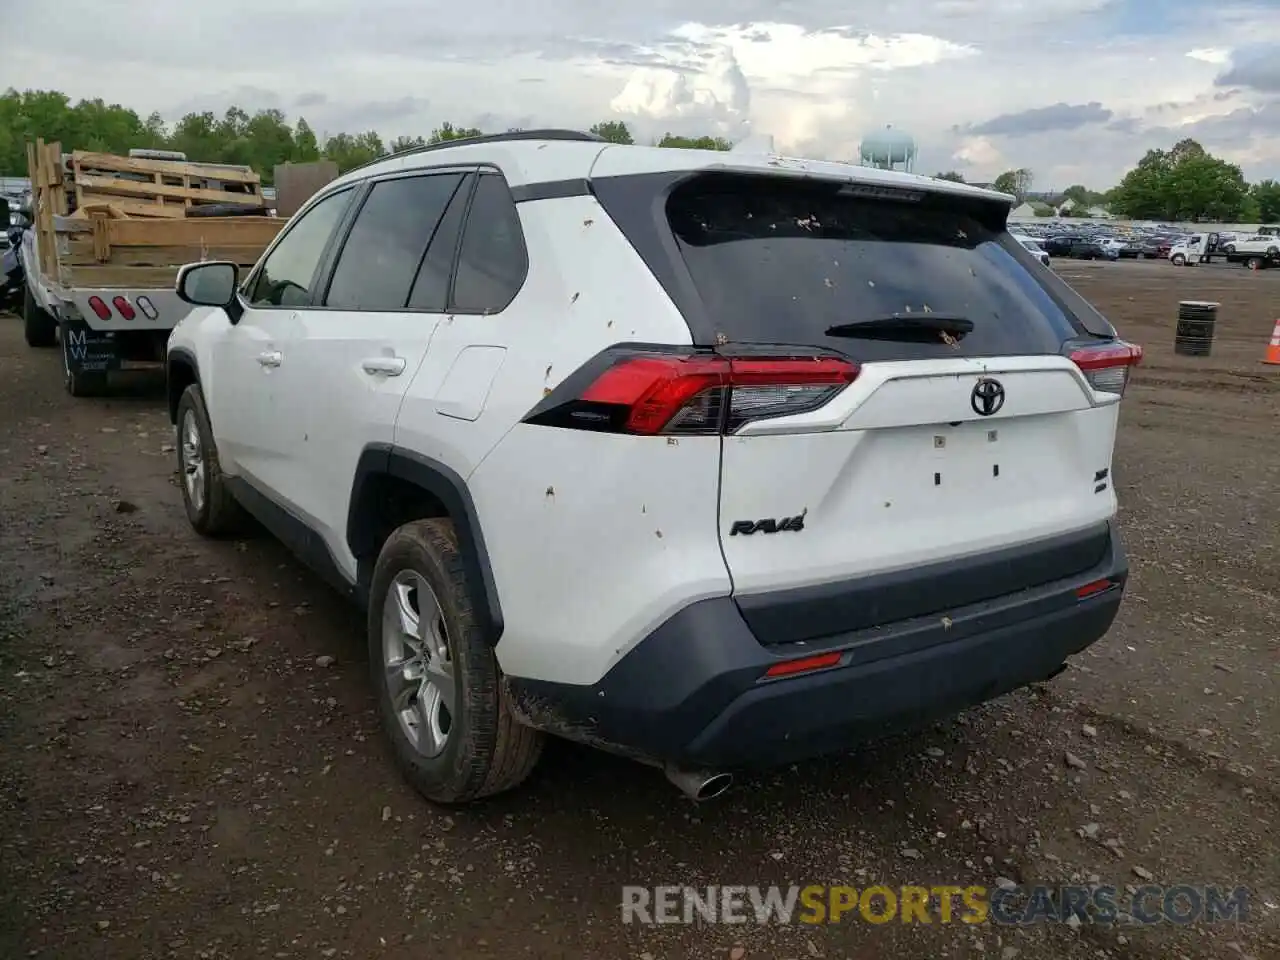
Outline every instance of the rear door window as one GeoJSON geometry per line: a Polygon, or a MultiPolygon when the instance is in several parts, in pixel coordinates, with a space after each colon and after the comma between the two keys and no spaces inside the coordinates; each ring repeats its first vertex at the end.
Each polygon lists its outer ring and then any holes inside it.
{"type": "Polygon", "coordinates": [[[711,174],[698,176],[674,189],[666,205],[667,220],[718,342],[813,345],[837,349],[859,360],[879,360],[1058,353],[1064,342],[1083,330],[1061,296],[1053,296],[1028,265],[1034,262],[1005,231],[1006,210],[990,201],[923,192],[904,200],[862,195],[841,182],[800,180],[773,176],[711,174]],[[972,321],[975,329],[956,342],[835,337],[825,333],[830,327],[904,314],[956,314],[972,321]]]}
{"type": "Polygon", "coordinates": [[[433,312],[444,312],[447,306],[452,269],[475,178],[475,174],[468,174],[467,180],[457,189],[437,228],[421,264],[410,295],[409,309],[433,312]]]}
{"type": "Polygon", "coordinates": [[[403,310],[433,234],[463,177],[463,173],[442,173],[429,175],[397,178],[375,183],[360,209],[337,261],[325,300],[326,307],[350,310],[403,310]]]}

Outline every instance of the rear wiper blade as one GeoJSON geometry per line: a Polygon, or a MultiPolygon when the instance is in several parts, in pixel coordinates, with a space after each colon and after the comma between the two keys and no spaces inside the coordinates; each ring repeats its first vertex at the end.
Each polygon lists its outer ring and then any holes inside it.
{"type": "Polygon", "coordinates": [[[895,313],[888,315],[834,325],[825,330],[826,336],[897,340],[927,339],[936,340],[941,333],[958,340],[975,329],[973,321],[961,315],[942,313],[895,313]]]}

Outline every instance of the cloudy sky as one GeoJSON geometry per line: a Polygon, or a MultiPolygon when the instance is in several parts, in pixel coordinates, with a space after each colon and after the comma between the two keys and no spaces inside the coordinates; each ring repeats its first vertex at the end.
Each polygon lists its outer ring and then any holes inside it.
{"type": "Polygon", "coordinates": [[[1031,167],[1037,188],[1108,187],[1149,148],[1192,135],[1218,154],[1241,164],[1250,178],[1280,177],[1280,0],[910,0],[642,0],[612,4],[587,0],[494,0],[473,4],[428,0],[291,0],[290,4],[239,0],[197,5],[181,0],[58,0],[56,16],[38,3],[13,4],[5,14],[0,46],[0,87],[59,88],[74,97],[101,97],[173,119],[190,110],[276,107],[305,118],[321,133],[375,129],[387,137],[427,133],[442,120],[494,130],[515,126],[588,126],[599,119],[624,119],[644,138],[664,132],[771,135],[781,151],[849,160],[863,135],[891,123],[912,133],[920,144],[922,173],[956,169],[971,179],[987,179],[1012,166],[1031,167]],[[52,17],[62,44],[54,50],[28,42],[52,17]]]}

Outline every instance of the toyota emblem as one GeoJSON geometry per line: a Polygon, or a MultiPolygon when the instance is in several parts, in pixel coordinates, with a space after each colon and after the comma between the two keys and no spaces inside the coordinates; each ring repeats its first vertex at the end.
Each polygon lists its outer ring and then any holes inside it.
{"type": "Polygon", "coordinates": [[[1005,402],[1006,396],[1005,389],[1001,383],[993,379],[983,377],[974,384],[971,394],[971,406],[975,413],[981,416],[990,416],[1000,411],[1005,402]]]}

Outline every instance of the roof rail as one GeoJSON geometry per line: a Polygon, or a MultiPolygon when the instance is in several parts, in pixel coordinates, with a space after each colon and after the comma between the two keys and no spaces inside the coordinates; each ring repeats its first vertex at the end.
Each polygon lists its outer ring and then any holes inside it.
{"type": "Polygon", "coordinates": [[[609,142],[594,133],[557,128],[516,130],[503,133],[447,140],[413,147],[404,150],[386,154],[352,169],[348,173],[363,169],[392,158],[412,155],[465,145],[527,140],[545,140],[569,142],[609,142]]]}

